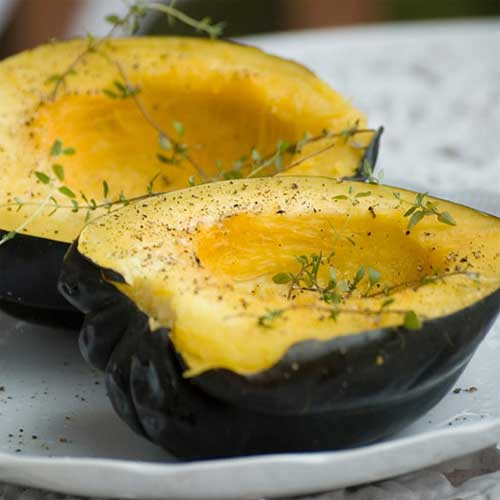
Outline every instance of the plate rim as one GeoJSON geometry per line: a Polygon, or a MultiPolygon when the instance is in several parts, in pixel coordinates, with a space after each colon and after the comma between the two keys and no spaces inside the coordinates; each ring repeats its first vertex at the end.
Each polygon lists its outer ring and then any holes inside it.
{"type": "Polygon", "coordinates": [[[209,500],[243,497],[268,497],[307,494],[341,488],[348,486],[382,480],[422,469],[444,461],[481,450],[500,442],[500,416],[485,421],[447,427],[353,449],[323,452],[274,454],[245,457],[185,462],[163,463],[117,459],[77,457],[14,456],[9,453],[0,452],[0,480],[75,495],[115,498],[134,498],[192,500],[202,498],[209,500]],[[380,464],[392,454],[411,458],[404,461],[400,460],[390,473],[382,465],[374,466],[368,475],[361,467],[350,467],[362,457],[364,461],[374,459],[380,464]],[[300,468],[301,473],[299,478],[287,471],[289,480],[285,483],[278,481],[261,486],[258,481],[274,475],[283,475],[282,467],[300,468]],[[144,480],[153,480],[154,485],[147,493],[142,484],[144,480]],[[237,481],[221,481],[223,476],[237,478],[237,481]],[[194,489],[192,484],[203,484],[203,490],[194,489]],[[436,445],[445,440],[448,446],[444,448],[436,445]],[[121,480],[117,487],[115,480],[119,475],[121,480]],[[309,477],[307,483],[303,479],[303,473],[309,477]],[[75,479],[75,468],[80,472],[75,479]],[[107,478],[106,484],[102,484],[102,478],[107,478]],[[309,482],[316,485],[312,491],[309,482]],[[433,441],[433,447],[428,446],[429,441],[433,441]],[[219,481],[214,479],[217,475],[221,476],[219,481]],[[203,491],[202,497],[195,491],[203,491]]]}

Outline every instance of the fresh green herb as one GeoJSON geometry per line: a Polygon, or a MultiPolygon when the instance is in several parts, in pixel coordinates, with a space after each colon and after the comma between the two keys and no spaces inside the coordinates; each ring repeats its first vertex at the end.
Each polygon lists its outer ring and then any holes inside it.
{"type": "Polygon", "coordinates": [[[395,299],[391,297],[384,300],[381,305],[381,309],[383,309],[391,305],[395,302],[395,299]]]}
{"type": "Polygon", "coordinates": [[[49,184],[50,182],[50,177],[46,174],[42,172],[38,171],[35,171],[35,176],[36,176],[38,180],[44,184],[49,184]]]}
{"type": "MultiPolygon", "coordinates": [[[[111,26],[107,34],[102,38],[96,38],[91,34],[87,34],[87,47],[73,61],[65,71],[50,76],[45,83],[54,86],[48,99],[54,101],[62,87],[66,86],[67,77],[77,74],[77,67],[84,62],[89,54],[98,53],[105,43],[114,36],[117,31],[121,30],[130,35],[138,32],[142,23],[148,12],[157,12],[166,16],[170,23],[178,21],[189,26],[198,32],[206,34],[212,38],[218,38],[223,32],[223,23],[214,23],[208,18],[197,20],[182,12],[174,6],[174,0],[168,4],[141,0],[130,4],[125,15],[109,14],[105,19],[111,26]]],[[[118,95],[114,89],[104,93],[111,97],[117,97],[124,92],[116,87],[118,95]]],[[[129,87],[124,93],[133,93],[133,87],[129,87]]]]}
{"type": "MultiPolygon", "coordinates": [[[[291,272],[281,272],[273,276],[272,279],[275,284],[289,286],[287,298],[291,299],[295,291],[306,291],[318,293],[321,300],[329,304],[338,304],[346,298],[354,291],[365,276],[365,270],[364,266],[360,266],[352,280],[344,280],[338,283],[336,269],[330,264],[335,252],[331,252],[328,256],[324,257],[322,251],[318,254],[304,255],[294,257],[300,265],[299,271],[295,274],[291,272]],[[328,278],[326,283],[322,283],[319,277],[319,273],[322,266],[328,266],[328,278]]],[[[369,285],[367,291],[363,296],[367,296],[371,289],[380,282],[381,273],[372,267],[368,267],[368,275],[369,285]]]]}
{"type": "Polygon", "coordinates": [[[365,275],[365,270],[364,266],[360,266],[357,271],[352,281],[352,282],[347,281],[347,290],[349,293],[355,290],[365,275]]]}
{"type": "Polygon", "coordinates": [[[106,199],[107,199],[109,192],[109,186],[106,180],[105,179],[102,183],[103,191],[103,198],[106,199]]]}
{"type": "Polygon", "coordinates": [[[340,306],[336,304],[329,306],[323,306],[312,304],[306,305],[291,305],[285,308],[269,310],[264,314],[257,317],[257,324],[262,327],[269,329],[273,327],[273,322],[278,318],[282,317],[288,312],[300,310],[312,310],[316,311],[324,317],[325,313],[329,319],[336,321],[340,314],[342,315],[373,316],[377,318],[387,314],[395,314],[403,317],[403,326],[410,330],[418,330],[422,328],[424,318],[416,314],[413,310],[397,309],[392,309],[386,306],[376,310],[372,309],[352,309],[340,306]]]}
{"type": "Polygon", "coordinates": [[[285,311],[282,309],[272,309],[274,310],[269,310],[264,314],[258,317],[258,325],[264,328],[271,328],[272,326],[273,321],[281,316],[282,316],[285,311]]]}
{"type": "MultiPolygon", "coordinates": [[[[321,265],[330,260],[331,256],[324,258],[322,252],[318,254],[312,254],[309,256],[303,255],[294,257],[301,266],[298,273],[282,272],[273,276],[273,282],[277,284],[289,284],[288,298],[290,298],[295,290],[317,291],[325,301],[329,301],[336,285],[335,281],[330,279],[326,286],[321,286],[318,280],[318,273],[321,265]]],[[[330,270],[330,276],[334,276],[334,271],[330,270]]]]}
{"type": "Polygon", "coordinates": [[[166,151],[170,151],[172,148],[172,144],[169,138],[163,134],[160,133],[158,136],[158,141],[160,148],[166,151]]]}
{"type": "Polygon", "coordinates": [[[59,156],[62,152],[63,148],[62,141],[58,139],[56,139],[53,144],[50,151],[50,156],[55,157],[59,156]]]}
{"type": "Polygon", "coordinates": [[[359,199],[362,198],[368,197],[372,195],[372,191],[367,191],[355,193],[354,186],[349,184],[348,191],[348,195],[343,195],[343,194],[335,196],[331,199],[340,201],[341,200],[349,200],[353,207],[360,203],[359,199]]]}
{"type": "Polygon", "coordinates": [[[140,23],[148,12],[157,12],[165,15],[170,24],[172,24],[178,21],[194,29],[195,31],[206,34],[212,38],[217,38],[221,36],[224,28],[224,23],[213,23],[209,17],[197,20],[187,15],[175,7],[173,1],[168,4],[139,0],[130,6],[129,10],[125,16],[121,17],[115,14],[108,16],[107,21],[114,27],[120,27],[126,29],[130,34],[134,34],[138,32],[140,28],[140,23]]]}
{"type": "Polygon", "coordinates": [[[185,133],[185,128],[184,124],[178,121],[173,121],[172,126],[179,136],[178,140],[174,140],[173,138],[168,136],[162,131],[159,132],[158,139],[158,144],[163,151],[168,152],[168,154],[161,153],[157,153],[157,158],[160,163],[171,165],[178,165],[185,160],[193,165],[203,179],[207,179],[207,176],[204,172],[194,161],[189,154],[190,148],[188,145],[181,142],[181,138],[185,133]]]}
{"type": "MultiPolygon", "coordinates": [[[[46,198],[42,202],[38,204],[38,208],[19,226],[14,230],[8,232],[4,234],[0,240],[0,247],[6,243],[11,240],[19,233],[20,233],[26,229],[26,227],[42,213],[50,202],[52,198],[53,189],[46,198]]],[[[18,201],[22,203],[17,197],[16,200],[16,204],[18,201]]],[[[19,207],[23,207],[20,204],[19,207]]]]}
{"type": "Polygon", "coordinates": [[[404,217],[409,218],[407,229],[410,230],[414,228],[425,216],[436,216],[438,221],[445,224],[455,226],[456,222],[452,216],[446,211],[442,212],[438,210],[438,202],[428,200],[428,193],[419,193],[417,194],[413,203],[405,201],[401,197],[401,193],[395,191],[392,195],[401,203],[406,203],[412,206],[404,213],[404,217]]]}
{"type": "Polygon", "coordinates": [[[372,164],[365,158],[363,162],[362,168],[362,172],[364,176],[370,184],[378,184],[382,182],[384,174],[382,170],[379,171],[378,176],[374,176],[374,170],[372,164]]]}
{"type": "Polygon", "coordinates": [[[4,233],[4,234],[0,240],[0,246],[1,246],[5,243],[13,239],[17,234],[17,232],[15,231],[10,231],[6,233],[4,233]]]}
{"type": "Polygon", "coordinates": [[[175,120],[174,120],[172,126],[173,124],[173,127],[176,131],[179,137],[182,138],[182,137],[185,133],[185,127],[183,123],[179,121],[175,120]]]}
{"type": "Polygon", "coordinates": [[[103,89],[103,93],[107,96],[113,99],[127,99],[131,97],[137,96],[140,92],[140,88],[131,85],[125,84],[117,80],[116,79],[113,83],[114,88],[110,89],[109,88],[103,89]]]}
{"type": "Polygon", "coordinates": [[[397,291],[405,289],[410,289],[416,290],[424,286],[437,283],[438,282],[445,282],[445,280],[456,276],[463,276],[475,280],[479,280],[480,274],[476,272],[472,272],[468,270],[458,270],[449,272],[441,273],[436,272],[434,275],[425,275],[420,278],[421,279],[408,281],[394,285],[389,286],[385,285],[382,291],[369,294],[367,292],[366,297],[373,298],[383,295],[387,296],[397,291]]]}
{"type": "Polygon", "coordinates": [[[381,275],[381,273],[375,269],[368,267],[369,286],[364,296],[368,295],[374,286],[380,283],[381,275]]]}
{"type": "Polygon", "coordinates": [[[356,124],[338,132],[334,132],[329,130],[323,130],[320,134],[313,136],[310,132],[305,132],[300,140],[295,143],[283,140],[278,140],[273,151],[267,154],[263,154],[253,147],[249,153],[244,155],[233,162],[229,168],[224,169],[222,162],[218,161],[216,165],[217,174],[209,178],[200,178],[200,182],[213,182],[213,181],[256,177],[262,175],[272,175],[283,172],[298,166],[314,157],[318,156],[331,149],[336,145],[335,139],[344,138],[351,138],[359,134],[374,133],[374,129],[365,129],[359,128],[357,121],[356,124]],[[325,140],[333,140],[329,144],[304,156],[301,157],[293,162],[286,164],[284,159],[300,153],[305,146],[325,140]]]}
{"type": "Polygon", "coordinates": [[[66,186],[62,186],[58,188],[58,191],[65,196],[71,198],[75,198],[76,196],[74,192],[69,188],[66,186]]]}
{"type": "Polygon", "coordinates": [[[64,181],[64,167],[60,164],[53,164],[52,168],[54,173],[56,177],[59,181],[64,181]]]}
{"type": "Polygon", "coordinates": [[[420,330],[422,327],[422,321],[419,317],[415,312],[411,310],[412,311],[407,311],[404,316],[404,320],[403,324],[406,329],[414,331],[416,330],[420,330]]]}
{"type": "MultiPolygon", "coordinates": [[[[116,200],[108,200],[110,188],[108,183],[105,179],[102,183],[103,202],[98,203],[95,199],[87,197],[84,192],[79,193],[79,200],[77,194],[69,187],[62,183],[65,178],[64,166],[59,163],[52,164],[53,178],[41,171],[35,171],[34,174],[38,181],[51,188],[45,199],[40,202],[32,201],[26,202],[18,197],[14,197],[14,201],[0,206],[4,208],[14,207],[19,211],[25,206],[37,206],[35,212],[29,217],[16,229],[4,234],[0,240],[0,245],[4,244],[25,228],[47,208],[51,209],[48,215],[51,216],[59,210],[64,209],[74,212],[86,211],[85,221],[89,220],[92,213],[99,209],[110,209],[116,206],[124,206],[133,201],[142,199],[153,194],[153,186],[160,174],[156,174],[149,182],[145,190],[147,194],[129,200],[122,191],[116,200]],[[68,204],[60,203],[55,196],[56,192],[68,198],[68,204]]],[[[63,147],[62,141],[57,139],[50,148],[49,157],[58,157],[64,155],[71,155],[75,153],[75,148],[63,147]]]]}
{"type": "Polygon", "coordinates": [[[293,280],[294,279],[294,275],[290,273],[279,273],[275,275],[274,275],[272,279],[275,284],[286,284],[293,280]]]}
{"type": "Polygon", "coordinates": [[[154,190],[153,190],[155,182],[158,178],[160,175],[160,173],[157,173],[149,182],[146,188],[148,195],[152,195],[154,194],[154,190]]]}
{"type": "Polygon", "coordinates": [[[62,155],[66,156],[70,156],[74,155],[76,151],[75,148],[71,147],[64,147],[63,143],[60,139],[56,139],[52,145],[50,151],[49,155],[52,157],[57,157],[62,155]]]}

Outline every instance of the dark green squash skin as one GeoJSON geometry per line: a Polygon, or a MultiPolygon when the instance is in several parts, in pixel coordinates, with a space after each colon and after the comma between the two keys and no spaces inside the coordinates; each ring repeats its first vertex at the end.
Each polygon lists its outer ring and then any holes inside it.
{"type": "MultiPolygon", "coordinates": [[[[0,247],[0,309],[10,315],[25,320],[39,324],[61,326],[77,330],[80,328],[83,319],[82,314],[78,311],[59,294],[57,288],[57,280],[60,273],[63,258],[69,247],[69,244],[47,239],[20,234],[0,247]]],[[[0,238],[6,233],[0,230],[0,238]]]]}
{"type": "MultiPolygon", "coordinates": [[[[70,245],[62,242],[34,236],[20,234],[0,248],[0,309],[6,309],[11,315],[13,311],[21,318],[28,316],[37,322],[44,323],[53,321],[69,325],[79,325],[81,321],[81,316],[73,306],[64,299],[57,289],[57,281],[61,271],[62,260],[70,245]],[[49,310],[45,314],[42,310],[49,310]],[[52,315],[56,310],[58,314],[52,315]],[[57,321],[58,316],[62,321],[57,321]]],[[[344,179],[359,181],[367,180],[364,165],[367,161],[373,168],[377,161],[381,137],[384,127],[380,127],[367,147],[357,170],[354,175],[344,179]]],[[[0,238],[7,232],[0,229],[0,238]]]]}
{"type": "Polygon", "coordinates": [[[256,375],[244,376],[225,370],[212,370],[192,378],[184,378],[182,358],[171,341],[168,329],[149,330],[147,316],[129,299],[102,277],[107,275],[115,280],[124,281],[116,272],[100,268],[78,252],[75,242],[66,256],[60,280],[60,292],[87,316],[80,335],[80,347],[83,355],[92,366],[105,371],[108,394],[117,413],[136,431],[179,457],[191,459],[237,456],[265,453],[328,450],[362,445],[381,439],[403,428],[435,405],[452,387],[500,310],[500,289],[467,308],[450,315],[425,322],[423,328],[417,331],[385,328],[323,342],[309,340],[292,346],[284,357],[272,368],[256,375]],[[381,365],[375,362],[379,355],[385,360],[381,365]]]}
{"type": "MultiPolygon", "coordinates": [[[[74,310],[68,303],[57,291],[57,282],[63,258],[69,247],[69,244],[48,239],[19,234],[0,248],[0,299],[27,306],[58,310],[74,310]]],[[[0,238],[6,233],[0,230],[0,238]]]]}
{"type": "Polygon", "coordinates": [[[362,158],[359,164],[358,169],[354,175],[350,177],[346,177],[345,180],[358,181],[365,181],[369,180],[366,173],[365,168],[366,162],[371,168],[373,172],[375,170],[375,166],[377,162],[379,151],[381,138],[384,131],[384,127],[379,127],[376,131],[372,139],[369,144],[366,148],[362,158]]]}

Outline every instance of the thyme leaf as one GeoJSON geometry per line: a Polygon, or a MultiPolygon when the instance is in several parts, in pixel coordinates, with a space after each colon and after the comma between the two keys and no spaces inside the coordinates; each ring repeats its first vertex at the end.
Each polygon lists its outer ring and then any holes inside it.
{"type": "Polygon", "coordinates": [[[411,310],[406,312],[404,316],[403,325],[406,329],[414,331],[416,330],[420,330],[422,327],[422,321],[413,310],[411,310]]]}
{"type": "Polygon", "coordinates": [[[404,213],[402,217],[409,218],[407,228],[409,230],[413,229],[424,217],[435,216],[439,222],[449,225],[454,226],[456,225],[456,221],[450,213],[446,211],[440,211],[438,202],[434,201],[431,202],[428,198],[428,193],[417,193],[414,202],[408,202],[401,197],[401,193],[397,192],[393,192],[393,196],[401,203],[405,203],[411,206],[404,213]]]}

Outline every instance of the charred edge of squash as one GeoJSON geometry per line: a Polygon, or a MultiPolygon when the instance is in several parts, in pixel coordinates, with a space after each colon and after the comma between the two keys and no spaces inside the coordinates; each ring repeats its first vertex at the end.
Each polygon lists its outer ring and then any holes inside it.
{"type": "Polygon", "coordinates": [[[101,268],[78,252],[76,241],[67,254],[60,282],[60,291],[75,305],[87,314],[80,338],[80,347],[85,358],[93,366],[106,372],[106,384],[113,408],[131,428],[180,457],[195,459],[261,453],[331,449],[368,443],[396,432],[434,406],[453,385],[492,323],[500,306],[500,289],[471,306],[451,315],[426,322],[422,330],[413,332],[402,329],[382,329],[328,341],[306,341],[294,345],[274,367],[257,375],[245,376],[225,370],[213,370],[192,378],[185,378],[182,359],[171,341],[169,329],[150,330],[147,316],[129,299],[102,277],[110,271],[101,268]]]}

